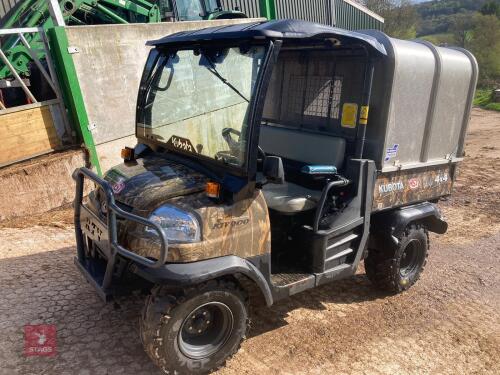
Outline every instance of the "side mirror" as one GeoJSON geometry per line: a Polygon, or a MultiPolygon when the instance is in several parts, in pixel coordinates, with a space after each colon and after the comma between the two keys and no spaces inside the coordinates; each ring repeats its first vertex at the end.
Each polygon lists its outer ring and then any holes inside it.
{"type": "Polygon", "coordinates": [[[282,184],[285,182],[284,169],[282,160],[280,157],[272,156],[268,156],[264,159],[263,168],[263,173],[267,180],[271,183],[278,184],[282,184]]]}

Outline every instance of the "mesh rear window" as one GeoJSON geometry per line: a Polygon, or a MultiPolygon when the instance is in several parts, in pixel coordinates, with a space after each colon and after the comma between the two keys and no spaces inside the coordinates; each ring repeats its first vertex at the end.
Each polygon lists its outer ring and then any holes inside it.
{"type": "Polygon", "coordinates": [[[333,78],[326,76],[308,76],[310,77],[293,75],[290,77],[289,86],[288,111],[299,115],[312,116],[326,118],[339,119],[340,105],[343,78],[338,75],[333,78]]]}
{"type": "Polygon", "coordinates": [[[350,139],[355,138],[356,128],[341,127],[341,122],[343,107],[346,103],[359,106],[362,98],[365,70],[365,58],[350,51],[290,51],[281,52],[271,78],[264,109],[263,118],[264,123],[268,125],[325,133],[350,139]]]}

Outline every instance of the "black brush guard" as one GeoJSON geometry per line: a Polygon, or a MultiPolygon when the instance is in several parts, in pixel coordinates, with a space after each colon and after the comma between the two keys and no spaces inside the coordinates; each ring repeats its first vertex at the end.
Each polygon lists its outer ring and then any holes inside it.
{"type": "Polygon", "coordinates": [[[123,210],[116,205],[113,191],[109,183],[98,176],[87,168],[78,168],[73,174],[73,178],[76,182],[76,192],[74,204],[74,218],[77,248],[77,256],[74,262],[85,277],[95,288],[102,299],[107,301],[113,293],[112,282],[118,255],[124,258],[149,268],[159,268],[165,264],[168,253],[168,240],[161,226],[151,221],[123,210]],[[118,243],[117,216],[152,228],[157,232],[161,243],[160,254],[157,260],[152,260],[141,256],[125,248],[118,243]],[[83,204],[84,183],[86,178],[92,180],[105,193],[105,202],[107,209],[107,222],[103,221],[83,204]],[[94,258],[87,255],[91,253],[88,247],[90,239],[106,259],[105,266],[94,258]]]}

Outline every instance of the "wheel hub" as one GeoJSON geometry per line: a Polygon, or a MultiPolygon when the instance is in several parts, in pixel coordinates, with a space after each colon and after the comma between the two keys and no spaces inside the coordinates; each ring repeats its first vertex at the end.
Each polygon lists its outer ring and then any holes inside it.
{"type": "Polygon", "coordinates": [[[208,329],[209,329],[211,324],[213,324],[212,315],[211,310],[205,307],[196,310],[195,314],[191,315],[186,322],[185,328],[188,333],[192,335],[197,335],[202,334],[208,329]]]}
{"type": "Polygon", "coordinates": [[[417,240],[413,238],[406,246],[401,257],[400,262],[400,274],[403,278],[407,278],[411,276],[415,272],[417,272],[422,262],[422,252],[421,243],[417,240]]]}
{"type": "Polygon", "coordinates": [[[178,345],[181,352],[186,356],[193,359],[200,359],[208,357],[219,351],[229,338],[233,330],[234,320],[231,310],[226,304],[219,302],[211,302],[195,308],[184,320],[178,335],[178,345]]]}

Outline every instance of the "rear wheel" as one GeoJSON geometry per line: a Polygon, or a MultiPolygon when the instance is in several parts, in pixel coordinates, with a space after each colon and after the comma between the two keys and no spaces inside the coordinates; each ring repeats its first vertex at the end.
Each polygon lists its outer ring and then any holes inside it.
{"type": "Polygon", "coordinates": [[[428,254],[429,242],[427,230],[423,227],[418,225],[413,224],[408,226],[399,239],[399,244],[386,243],[376,249],[369,249],[368,256],[365,260],[365,267],[367,276],[374,285],[380,289],[396,293],[409,289],[419,278],[425,266],[428,254]]]}
{"type": "Polygon", "coordinates": [[[248,326],[248,316],[246,304],[247,299],[243,290],[232,280],[214,280],[193,288],[177,291],[168,290],[162,287],[156,287],[146,301],[141,321],[141,337],[146,351],[155,363],[167,374],[204,374],[223,366],[225,361],[237,351],[247,332],[248,326]]]}

